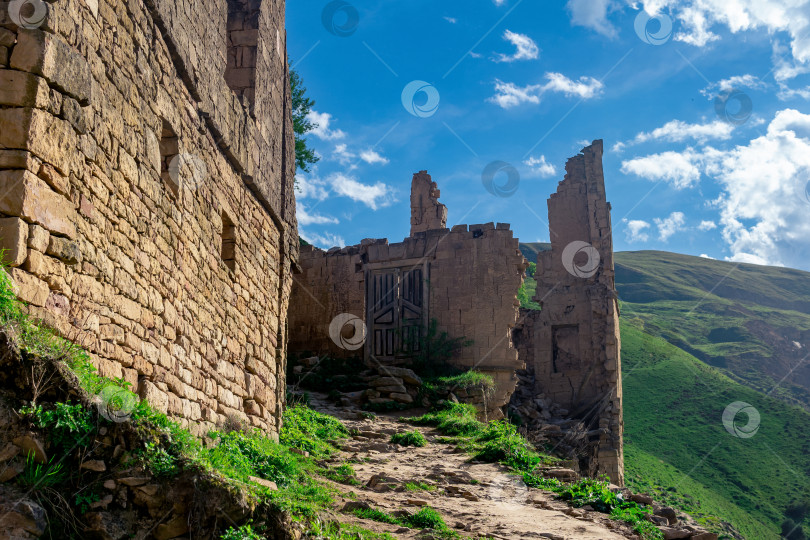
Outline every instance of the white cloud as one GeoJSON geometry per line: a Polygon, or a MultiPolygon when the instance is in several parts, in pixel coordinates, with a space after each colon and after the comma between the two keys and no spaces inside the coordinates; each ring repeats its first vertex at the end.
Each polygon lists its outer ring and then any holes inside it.
{"type": "Polygon", "coordinates": [[[338,195],[347,197],[355,201],[361,202],[370,208],[374,210],[388,206],[395,202],[393,189],[381,182],[370,185],[364,184],[349,176],[340,173],[336,173],[329,177],[329,182],[334,193],[338,195]]]}
{"type": "Polygon", "coordinates": [[[489,98],[489,101],[495,103],[505,109],[517,106],[524,102],[536,104],[539,104],[540,100],[539,94],[542,87],[541,85],[529,85],[525,87],[519,87],[513,83],[506,83],[496,79],[495,87],[496,95],[489,98]]]}
{"type": "Polygon", "coordinates": [[[720,93],[729,91],[735,89],[747,88],[758,89],[762,89],[767,88],[767,84],[756,76],[749,74],[734,76],[712,83],[705,88],[701,90],[702,94],[712,99],[720,93]]]}
{"type": "Polygon", "coordinates": [[[316,176],[313,168],[313,173],[309,174],[304,174],[298,173],[296,176],[295,189],[296,197],[304,199],[314,199],[320,201],[326,199],[328,195],[325,182],[316,176]]]}
{"type": "Polygon", "coordinates": [[[677,189],[681,189],[692,186],[700,180],[701,172],[698,166],[702,156],[688,147],[684,152],[667,151],[662,153],[631,159],[622,163],[621,171],[626,174],[633,174],[654,181],[667,181],[677,189]]]}
{"type": "Polygon", "coordinates": [[[591,77],[580,77],[579,81],[574,81],[559,73],[547,73],[546,78],[550,80],[543,88],[544,91],[560,92],[564,93],[568,96],[577,96],[584,99],[588,99],[594,97],[599,94],[604,87],[603,82],[591,77]]]}
{"type": "Polygon", "coordinates": [[[543,178],[551,177],[557,174],[556,168],[551,164],[547,162],[545,156],[541,155],[539,158],[531,157],[522,163],[530,168],[532,174],[543,178]]]}
{"type": "Polygon", "coordinates": [[[313,213],[309,213],[304,205],[297,201],[296,208],[296,213],[299,225],[304,226],[310,225],[337,224],[340,222],[335,218],[313,213]]]}
{"type": "Polygon", "coordinates": [[[310,133],[323,140],[340,140],[346,136],[345,132],[341,131],[340,129],[330,130],[329,126],[332,120],[331,114],[327,113],[320,113],[313,110],[307,115],[307,119],[316,126],[310,133]]]}
{"type": "Polygon", "coordinates": [[[571,20],[572,24],[585,27],[590,28],[601,34],[611,38],[617,36],[617,30],[607,19],[608,11],[612,9],[613,5],[612,0],[569,0],[567,4],[567,8],[571,16],[571,20]]]}
{"type": "Polygon", "coordinates": [[[670,152],[624,162],[621,170],[654,179],[668,179],[677,187],[686,187],[695,183],[702,174],[716,179],[723,191],[711,205],[720,211],[719,227],[731,253],[727,260],[759,264],[784,265],[810,270],[810,197],[807,193],[810,176],[810,116],[793,109],[785,109],[776,113],[764,135],[729,150],[720,150],[707,146],[698,152],[689,147],[680,153],[670,152]]]}
{"type": "Polygon", "coordinates": [[[685,216],[682,212],[672,212],[669,217],[662,219],[656,218],[654,220],[659,232],[659,239],[665,242],[676,233],[684,230],[685,216]]]}
{"type": "MultiPolygon", "coordinates": [[[[711,30],[715,26],[725,26],[732,33],[760,29],[764,29],[770,34],[785,32],[791,37],[791,51],[794,58],[803,64],[810,61],[810,0],[643,0],[644,9],[649,13],[654,14],[664,11],[672,14],[682,29],[675,35],[674,39],[700,47],[720,38],[711,30]]],[[[628,4],[634,4],[630,0],[626,0],[628,4]]],[[[580,0],[585,3],[591,3],[586,0],[580,0]]],[[[599,0],[600,5],[605,0],[599,0]]]]}
{"type": "Polygon", "coordinates": [[[730,138],[734,128],[732,124],[718,120],[705,124],[690,124],[677,120],[673,120],[660,127],[655,129],[651,132],[641,132],[633,139],[629,141],[616,143],[612,149],[619,152],[628,146],[653,141],[680,142],[690,139],[703,143],[711,139],[726,140],[730,138]]]}
{"type": "Polygon", "coordinates": [[[451,24],[455,24],[457,23],[457,19],[453,17],[451,17],[445,16],[444,19],[445,20],[451,24]]]}
{"type": "MultiPolygon", "coordinates": [[[[348,150],[347,144],[343,143],[335,145],[331,158],[331,159],[336,160],[343,165],[348,165],[352,162],[357,158],[356,154],[348,150]]],[[[352,163],[350,167],[352,169],[357,168],[357,165],[352,163]]]]}
{"type": "Polygon", "coordinates": [[[631,220],[629,221],[623,220],[626,224],[626,238],[629,243],[641,242],[645,242],[649,240],[649,235],[647,231],[651,226],[648,222],[641,220],[631,220]]]}
{"type": "Polygon", "coordinates": [[[717,224],[713,221],[707,220],[703,220],[697,228],[701,231],[708,231],[713,230],[717,228],[717,224]]]}
{"type": "Polygon", "coordinates": [[[506,0],[493,0],[495,5],[497,6],[501,6],[505,4],[506,0]]]}
{"type": "Polygon", "coordinates": [[[389,163],[389,160],[374,150],[370,149],[360,153],[360,158],[367,163],[372,164],[382,164],[384,165],[389,163]]]}
{"type": "Polygon", "coordinates": [[[700,254],[699,257],[713,260],[717,260],[716,259],[712,257],[707,254],[700,254]]]}
{"type": "Polygon", "coordinates": [[[512,55],[499,54],[494,60],[498,62],[512,62],[520,60],[530,60],[537,59],[539,55],[539,48],[535,42],[527,35],[515,33],[507,29],[504,34],[503,39],[511,43],[517,48],[516,52],[512,55]]]}
{"type": "Polygon", "coordinates": [[[554,92],[563,93],[567,96],[577,96],[583,99],[589,99],[598,96],[604,87],[603,83],[591,77],[582,77],[577,81],[572,80],[560,73],[549,72],[544,75],[548,82],[542,85],[528,85],[524,87],[520,87],[514,84],[496,80],[495,85],[496,94],[487,100],[505,109],[514,107],[524,103],[540,104],[541,96],[547,92],[554,92]]]}
{"type": "Polygon", "coordinates": [[[311,233],[299,229],[299,235],[305,240],[311,244],[324,249],[329,249],[333,247],[345,247],[346,243],[342,237],[338,235],[327,233],[323,234],[311,233]]]}

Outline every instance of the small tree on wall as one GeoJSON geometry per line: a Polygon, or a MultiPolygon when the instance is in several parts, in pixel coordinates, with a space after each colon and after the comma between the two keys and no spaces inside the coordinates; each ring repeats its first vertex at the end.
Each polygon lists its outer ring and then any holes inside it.
{"type": "Polygon", "coordinates": [[[410,356],[414,371],[428,377],[455,374],[462,371],[450,364],[451,359],[464,348],[472,345],[473,341],[462,337],[452,338],[447,332],[438,330],[438,319],[431,319],[427,326],[414,333],[416,339],[409,342],[403,335],[403,353],[410,356]]]}
{"type": "Polygon", "coordinates": [[[295,139],[296,169],[305,172],[309,172],[311,166],[319,161],[313,149],[309,147],[306,135],[318,126],[309,120],[308,116],[315,102],[306,95],[306,91],[301,76],[290,66],[290,80],[292,104],[292,114],[295,139]]]}

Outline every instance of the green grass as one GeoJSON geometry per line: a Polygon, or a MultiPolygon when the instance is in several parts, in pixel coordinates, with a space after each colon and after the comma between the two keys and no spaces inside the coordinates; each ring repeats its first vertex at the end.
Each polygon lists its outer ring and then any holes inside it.
{"type": "Polygon", "coordinates": [[[424,506],[416,513],[411,515],[400,517],[394,516],[383,511],[377,508],[360,508],[352,510],[352,513],[358,517],[392,525],[398,525],[416,529],[430,529],[438,536],[449,539],[460,538],[460,535],[447,526],[441,514],[436,510],[429,506],[424,506]]]}
{"type": "Polygon", "coordinates": [[[436,486],[422,482],[407,482],[404,487],[407,491],[414,492],[426,491],[431,492],[437,490],[436,486]]]}
{"type": "Polygon", "coordinates": [[[412,430],[414,431],[393,434],[390,439],[389,443],[399,444],[404,446],[425,447],[428,443],[423,434],[417,430],[412,430]]]}
{"type": "Polygon", "coordinates": [[[626,481],[633,490],[651,492],[656,498],[695,515],[703,523],[718,532],[722,532],[722,521],[728,521],[748,538],[777,539],[786,507],[793,502],[810,497],[810,484],[806,475],[810,468],[810,414],[740,384],[662,339],[648,335],[630,324],[622,324],[626,481]],[[761,415],[759,431],[751,438],[737,438],[726,431],[721,420],[724,409],[734,401],[743,401],[755,407],[761,415]]]}

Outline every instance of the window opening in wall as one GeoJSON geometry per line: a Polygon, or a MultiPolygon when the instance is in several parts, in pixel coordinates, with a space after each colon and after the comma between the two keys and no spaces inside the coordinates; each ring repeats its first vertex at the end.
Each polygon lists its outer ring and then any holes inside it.
{"type": "Polygon", "coordinates": [[[226,213],[223,212],[222,217],[222,232],[221,257],[226,266],[232,271],[235,271],[236,232],[236,226],[226,213]]]}
{"type": "Polygon", "coordinates": [[[255,95],[256,71],[261,0],[227,0],[227,7],[228,12],[226,29],[227,41],[227,64],[225,70],[225,80],[230,89],[241,99],[243,103],[252,113],[255,95]]]}
{"type": "Polygon", "coordinates": [[[170,170],[171,161],[179,154],[179,150],[178,139],[175,132],[168,123],[164,120],[162,124],[162,130],[160,143],[161,165],[161,177],[168,188],[176,198],[179,194],[179,176],[178,171],[174,171],[174,175],[170,170]]]}

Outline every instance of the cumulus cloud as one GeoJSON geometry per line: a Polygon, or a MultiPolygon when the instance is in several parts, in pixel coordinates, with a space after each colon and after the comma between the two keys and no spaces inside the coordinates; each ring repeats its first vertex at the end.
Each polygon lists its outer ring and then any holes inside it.
{"type": "Polygon", "coordinates": [[[329,177],[329,181],[333,192],[338,195],[347,197],[355,201],[361,202],[373,210],[389,206],[395,201],[393,189],[382,182],[378,182],[372,185],[362,183],[354,178],[341,173],[336,173],[329,177]]]}
{"type": "Polygon", "coordinates": [[[701,176],[700,164],[702,155],[689,148],[682,152],[669,151],[624,161],[621,167],[621,171],[626,174],[634,174],[640,177],[655,181],[667,181],[677,189],[684,189],[697,183],[701,176]]]}
{"type": "Polygon", "coordinates": [[[588,99],[598,96],[604,87],[602,82],[591,77],[581,77],[577,82],[560,73],[549,72],[544,75],[548,81],[546,84],[518,86],[511,82],[495,81],[495,88],[496,94],[487,100],[505,109],[511,108],[524,103],[539,104],[542,96],[548,92],[562,93],[569,97],[574,96],[584,99],[588,99]]]}
{"type": "Polygon", "coordinates": [[[672,212],[669,217],[663,219],[657,218],[654,220],[659,232],[659,239],[665,242],[676,233],[684,230],[685,216],[683,212],[672,212]]]}
{"type": "Polygon", "coordinates": [[[360,158],[367,163],[372,164],[382,164],[384,165],[389,163],[389,160],[374,150],[373,149],[369,149],[360,153],[360,158]]]}
{"type": "Polygon", "coordinates": [[[623,220],[626,224],[626,238],[629,243],[641,242],[645,242],[649,240],[648,230],[652,226],[648,222],[641,220],[623,220]]]}
{"type": "Polygon", "coordinates": [[[755,89],[762,89],[767,88],[767,84],[756,76],[748,74],[729,77],[716,82],[709,85],[705,88],[701,90],[702,94],[712,99],[720,93],[727,92],[734,89],[748,88],[755,89]]]}
{"type": "Polygon", "coordinates": [[[732,33],[752,30],[763,29],[770,33],[785,32],[790,36],[792,56],[801,63],[810,62],[810,0],[643,0],[643,7],[648,13],[656,14],[662,11],[672,14],[678,22],[681,29],[674,38],[679,41],[700,47],[720,38],[711,30],[716,26],[725,27],[732,33]]]}
{"type": "MultiPolygon", "coordinates": [[[[699,151],[689,148],[681,152],[667,152],[623,162],[622,170],[655,180],[664,179],[681,188],[694,185],[703,174],[721,184],[722,193],[711,204],[720,212],[719,227],[731,253],[728,260],[760,264],[785,265],[810,270],[810,194],[810,116],[793,109],[785,109],[777,112],[769,124],[765,134],[726,151],[708,146],[699,151]]],[[[661,220],[660,228],[662,236],[672,228],[667,220],[661,220]]]]}
{"type": "Polygon", "coordinates": [[[713,230],[717,228],[717,224],[713,221],[709,220],[704,220],[699,224],[698,229],[702,231],[708,231],[713,230]]]}
{"type": "Polygon", "coordinates": [[[509,42],[516,47],[516,52],[511,55],[499,54],[494,60],[498,62],[512,62],[520,60],[531,60],[539,58],[539,47],[529,36],[513,32],[507,29],[504,34],[503,39],[509,42]]]}
{"type": "Polygon", "coordinates": [[[345,247],[346,243],[342,237],[338,235],[327,233],[323,234],[311,233],[299,229],[299,234],[303,239],[311,244],[324,249],[328,249],[332,247],[345,247]]]}
{"type": "Polygon", "coordinates": [[[314,213],[310,213],[302,203],[297,202],[296,207],[296,213],[299,225],[303,226],[312,225],[337,224],[340,222],[335,218],[314,213]]]}
{"type": "Polygon", "coordinates": [[[650,132],[642,132],[630,141],[616,143],[613,148],[614,151],[620,151],[629,146],[652,141],[681,142],[688,139],[703,143],[711,139],[726,140],[730,138],[734,128],[732,124],[718,120],[705,124],[691,124],[677,120],[673,120],[650,132]]]}
{"type": "Polygon", "coordinates": [[[457,23],[457,19],[453,17],[444,16],[444,20],[451,24],[455,24],[457,23]]]}
{"type": "Polygon", "coordinates": [[[545,178],[555,176],[557,173],[556,169],[553,164],[548,163],[544,155],[541,155],[539,158],[531,157],[522,163],[528,167],[533,175],[545,178]]]}
{"type": "Polygon", "coordinates": [[[340,140],[346,136],[345,132],[344,132],[339,129],[331,130],[329,126],[332,121],[332,116],[328,113],[320,113],[313,110],[306,116],[308,120],[316,126],[310,132],[315,136],[323,140],[340,140]]]}
{"type": "Polygon", "coordinates": [[[300,174],[296,175],[295,191],[297,198],[308,199],[314,199],[319,201],[324,200],[328,197],[328,192],[326,182],[315,175],[315,170],[310,174],[300,174]]]}
{"type": "Polygon", "coordinates": [[[611,0],[569,0],[567,4],[567,8],[570,14],[572,24],[589,28],[603,35],[611,38],[617,36],[617,29],[607,20],[608,12],[613,8],[614,4],[611,0]]]}

